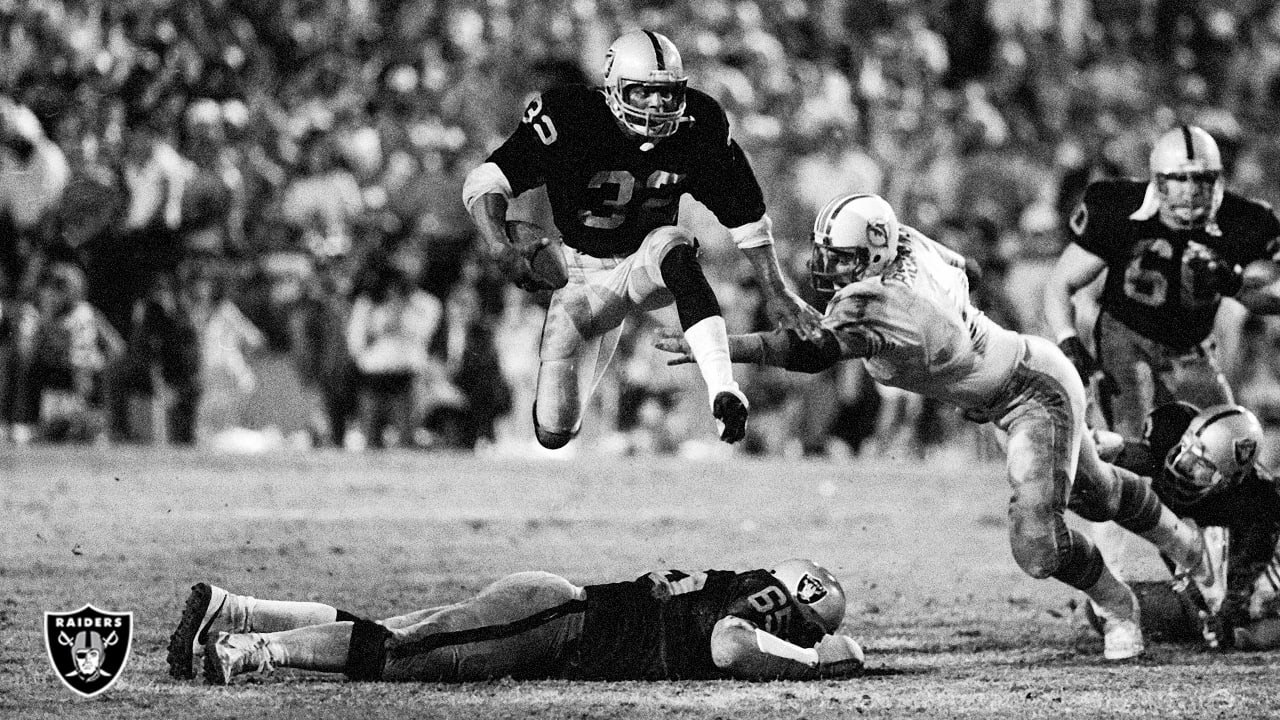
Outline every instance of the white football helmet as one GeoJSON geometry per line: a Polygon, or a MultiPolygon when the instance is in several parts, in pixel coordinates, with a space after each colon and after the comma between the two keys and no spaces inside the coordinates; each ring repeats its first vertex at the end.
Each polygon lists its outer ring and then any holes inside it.
{"type": "Polygon", "coordinates": [[[788,592],[802,608],[808,608],[815,614],[817,620],[827,634],[833,634],[842,624],[846,607],[846,598],[840,582],[826,569],[808,559],[786,559],[770,571],[786,588],[788,592]]]}
{"type": "Polygon", "coordinates": [[[651,138],[667,137],[675,133],[678,128],[686,107],[685,94],[687,79],[679,51],[668,37],[645,29],[622,34],[609,48],[604,69],[604,91],[609,108],[626,127],[636,134],[651,138]],[[660,106],[642,106],[631,104],[627,92],[636,85],[662,90],[660,106]]]}
{"type": "Polygon", "coordinates": [[[1224,191],[1223,167],[1217,143],[1209,133],[1197,126],[1183,125],[1165,133],[1156,141],[1150,156],[1151,183],[1159,202],[1160,219],[1172,228],[1193,229],[1213,224],[1218,209],[1222,203],[1224,191]]]}
{"type": "Polygon", "coordinates": [[[1217,405],[1200,412],[1187,427],[1178,444],[1170,450],[1165,460],[1166,475],[1174,481],[1166,488],[1178,502],[1189,505],[1198,501],[1216,491],[1234,486],[1242,481],[1257,460],[1263,433],[1261,424],[1253,413],[1239,405],[1217,405]]]}
{"type": "Polygon", "coordinates": [[[820,211],[815,220],[811,240],[813,246],[810,264],[811,281],[816,291],[831,295],[845,285],[870,277],[880,275],[897,255],[899,244],[899,224],[893,209],[883,198],[873,194],[851,194],[840,196],[828,202],[820,211]]]}

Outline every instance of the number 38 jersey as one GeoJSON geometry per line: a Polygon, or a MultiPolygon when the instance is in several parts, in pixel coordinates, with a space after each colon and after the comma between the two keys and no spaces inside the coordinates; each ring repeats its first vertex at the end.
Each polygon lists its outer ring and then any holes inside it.
{"type": "Polygon", "coordinates": [[[765,210],[761,189],[741,148],[730,136],[727,118],[714,98],[691,88],[686,93],[687,106],[679,131],[651,146],[620,128],[601,91],[581,85],[570,85],[550,90],[531,102],[515,132],[487,158],[503,171],[515,196],[545,183],[556,226],[567,245],[594,257],[626,256],[634,252],[648,233],[659,226],[676,224],[680,195],[687,193],[706,205],[724,226],[734,228],[760,219],[765,210]]]}
{"type": "Polygon", "coordinates": [[[565,675],[572,679],[709,679],[729,676],[716,666],[711,655],[711,634],[717,622],[727,616],[739,617],[778,637],[804,647],[813,647],[824,634],[822,628],[802,615],[799,607],[783,586],[769,571],[761,569],[743,572],[721,571],[652,573],[630,582],[587,586],[585,615],[576,653],[571,656],[565,675]]]}
{"type": "Polygon", "coordinates": [[[1101,180],[1089,186],[1082,201],[1070,220],[1076,244],[1106,261],[1107,275],[1101,300],[1103,310],[1144,337],[1174,348],[1189,348],[1203,341],[1209,334],[1221,299],[1203,273],[1198,273],[1188,261],[1197,256],[1212,255],[1227,263],[1243,266],[1271,256],[1273,242],[1280,234],[1280,224],[1267,205],[1227,191],[1215,218],[1222,234],[1214,235],[1202,229],[1176,230],[1164,225],[1156,215],[1146,220],[1135,220],[1129,216],[1142,205],[1147,186],[1145,180],[1101,180]]]}

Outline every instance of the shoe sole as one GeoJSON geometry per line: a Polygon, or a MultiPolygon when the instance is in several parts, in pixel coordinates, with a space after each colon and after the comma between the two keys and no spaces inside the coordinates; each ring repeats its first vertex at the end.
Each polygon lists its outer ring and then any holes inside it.
{"type": "Polygon", "coordinates": [[[721,423],[723,427],[720,434],[720,439],[725,442],[731,444],[741,440],[745,437],[746,427],[749,414],[748,409],[737,396],[728,392],[722,392],[716,395],[713,405],[713,417],[721,423]]]}
{"type": "Polygon", "coordinates": [[[211,611],[210,607],[213,593],[211,586],[205,583],[199,583],[193,586],[186,602],[181,620],[169,639],[167,660],[170,676],[179,679],[193,679],[196,675],[193,663],[196,648],[203,644],[202,635],[207,635],[209,625],[219,617],[226,600],[225,594],[217,608],[211,611]]]}
{"type": "Polygon", "coordinates": [[[204,646],[203,661],[203,674],[207,684],[225,686],[230,684],[230,678],[216,650],[216,638],[210,637],[204,646]]]}

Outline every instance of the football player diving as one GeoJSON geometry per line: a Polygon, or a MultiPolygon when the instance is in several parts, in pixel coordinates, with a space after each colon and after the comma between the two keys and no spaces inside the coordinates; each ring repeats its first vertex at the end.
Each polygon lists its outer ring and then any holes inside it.
{"type": "Polygon", "coordinates": [[[1217,405],[1201,411],[1190,403],[1174,402],[1157,407],[1147,418],[1141,440],[1099,443],[1115,450],[1114,463],[1151,478],[1154,491],[1171,510],[1203,527],[1216,575],[1227,580],[1214,595],[1180,582],[1141,582],[1133,584],[1142,604],[1144,629],[1152,636],[1200,641],[1212,648],[1280,649],[1280,606],[1275,602],[1280,585],[1280,554],[1276,554],[1280,533],[1280,494],[1273,476],[1257,462],[1264,432],[1255,414],[1238,405],[1217,405]]]}
{"type": "Polygon", "coordinates": [[[708,390],[709,402],[722,440],[732,443],[744,438],[749,404],[733,376],[719,303],[700,266],[696,238],[676,224],[680,200],[685,193],[702,202],[728,230],[759,276],[771,318],[809,338],[818,332],[819,315],[786,286],[773,246],[774,240],[762,193],[747,157],[730,134],[725,112],[713,98],[687,86],[687,76],[676,46],[664,35],[642,29],[620,36],[608,50],[601,88],[572,85],[549,90],[531,102],[513,134],[465,179],[462,198],[493,261],[512,282],[526,289],[539,289],[529,258],[548,244],[546,239],[521,239],[506,230],[509,199],[545,184],[554,223],[564,244],[551,246],[562,253],[569,283],[552,294],[541,337],[538,378],[533,411],[537,441],[546,448],[562,448],[578,434],[584,408],[612,358],[625,316],[634,309],[653,310],[674,302],[679,321],[708,390]]]}
{"type": "MultiPolygon", "coordinates": [[[[1012,489],[1009,532],[1013,555],[1019,566],[1033,578],[1054,578],[1084,592],[1104,626],[1104,657],[1110,661],[1135,657],[1145,651],[1138,602],[1130,588],[1111,571],[1092,540],[1064,522],[1067,508],[1090,520],[1110,519],[1153,543],[1176,562],[1179,575],[1209,587],[1214,582],[1199,533],[1162,504],[1142,477],[1101,461],[1084,423],[1085,391],[1070,362],[1050,340],[1005,330],[970,304],[964,258],[914,229],[900,224],[890,204],[874,194],[848,194],[826,203],[814,222],[810,270],[814,287],[831,298],[824,315],[822,336],[814,342],[787,330],[730,336],[732,360],[778,366],[794,371],[819,372],[844,359],[860,358],[875,381],[958,406],[969,420],[992,423],[1007,435],[1007,473],[1012,489]]],[[[673,334],[659,341],[658,348],[681,354],[671,363],[689,362],[688,346],[673,334]]]]}
{"type": "Polygon", "coordinates": [[[682,572],[653,572],[631,581],[581,587],[549,572],[520,572],[495,581],[472,598],[374,622],[321,603],[256,599],[203,583],[194,586],[169,644],[170,675],[181,678],[194,677],[193,657],[201,654],[206,681],[228,685],[236,674],[288,667],[345,674],[355,680],[462,682],[511,677],[525,679],[669,680],[690,679],[799,679],[852,676],[863,672],[864,654],[859,644],[841,630],[847,602],[840,582],[825,569],[806,559],[788,559],[770,570],[682,572]]]}
{"type": "Polygon", "coordinates": [[[1069,222],[1075,239],[1065,248],[1046,284],[1044,306],[1048,327],[1082,376],[1109,429],[1132,441],[1140,437],[1144,419],[1155,406],[1179,399],[1202,407],[1235,402],[1218,364],[1210,336],[1222,297],[1233,297],[1254,313],[1280,313],[1280,299],[1269,286],[1279,273],[1272,258],[1280,248],[1280,223],[1269,206],[1226,190],[1220,151],[1213,137],[1201,128],[1185,124],[1159,136],[1149,156],[1150,179],[1106,179],[1090,184],[1069,222]],[[1075,297],[1105,271],[1094,332],[1094,354],[1077,335],[1075,297]]]}

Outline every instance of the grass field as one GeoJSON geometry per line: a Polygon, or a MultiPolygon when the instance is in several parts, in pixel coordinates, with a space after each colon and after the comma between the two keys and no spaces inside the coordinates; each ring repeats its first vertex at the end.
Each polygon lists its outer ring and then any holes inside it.
{"type": "Polygon", "coordinates": [[[244,457],[139,449],[0,448],[0,718],[241,718],[388,717],[703,718],[972,717],[978,718],[1261,717],[1280,715],[1280,660],[1269,654],[1216,655],[1158,643],[1137,663],[1103,664],[1099,640],[1084,624],[1075,593],[1057,583],[1024,577],[1007,548],[1003,468],[956,457],[926,464],[878,460],[853,465],[736,459],[724,462],[584,457],[566,461],[410,453],[368,454],[305,453],[244,457]],[[796,555],[814,557],[842,577],[850,599],[848,621],[868,652],[869,675],[855,680],[805,683],[678,682],[634,683],[499,682],[457,685],[356,684],[339,677],[284,670],[223,688],[170,680],[165,671],[165,645],[189,586],[200,579],[260,597],[320,600],[377,617],[461,598],[507,572],[543,568],[582,583],[629,579],[655,568],[747,569],[796,555]],[[85,603],[134,614],[133,652],[123,677],[102,696],[84,701],[62,686],[50,668],[41,631],[44,611],[72,611],[85,603]]]}

